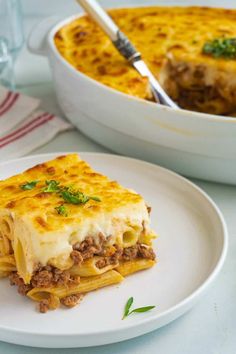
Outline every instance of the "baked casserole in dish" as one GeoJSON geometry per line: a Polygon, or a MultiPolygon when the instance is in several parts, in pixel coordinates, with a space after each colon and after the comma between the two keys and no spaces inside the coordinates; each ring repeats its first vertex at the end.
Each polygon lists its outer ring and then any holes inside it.
{"type": "MultiPolygon", "coordinates": [[[[215,114],[231,115],[236,113],[236,50],[236,25],[236,10],[231,10],[201,7],[148,7],[144,8],[135,8],[117,9],[109,11],[110,15],[135,46],[142,54],[145,61],[168,93],[182,108],[215,114]],[[218,41],[218,47],[226,45],[231,48],[231,52],[220,53],[220,48],[211,54],[209,48],[212,41],[218,41]]],[[[152,100],[148,79],[139,75],[136,71],[117,51],[108,37],[89,16],[83,16],[62,27],[55,35],[55,44],[61,55],[79,71],[104,84],[123,92],[143,99],[152,100]]]]}
{"type": "MultiPolygon", "coordinates": [[[[204,179],[235,184],[236,166],[236,126],[235,122],[236,50],[236,9],[196,7],[150,7],[154,2],[147,0],[139,0],[139,8],[134,7],[132,3],[127,2],[127,8],[107,10],[121,29],[142,53],[144,59],[170,96],[183,108],[176,110],[153,102],[147,79],[142,77],[125,61],[98,27],[83,13],[61,19],[56,16],[44,20],[33,29],[28,42],[29,49],[34,53],[48,57],[53,76],[53,82],[59,105],[69,120],[81,131],[97,142],[116,152],[154,162],[188,176],[204,179]]],[[[222,2],[215,0],[213,5],[222,7],[222,2]]],[[[232,2],[226,0],[224,6],[232,6],[232,2]]],[[[190,5],[188,1],[183,1],[181,5],[190,5]]],[[[113,6],[119,6],[119,2],[114,2],[113,6]]]]}

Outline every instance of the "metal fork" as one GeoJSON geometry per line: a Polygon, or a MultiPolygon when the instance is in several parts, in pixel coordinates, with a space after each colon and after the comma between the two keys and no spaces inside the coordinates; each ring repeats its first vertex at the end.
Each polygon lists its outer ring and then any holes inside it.
{"type": "Polygon", "coordinates": [[[149,69],[145,62],[142,60],[141,53],[138,52],[133,45],[126,36],[122,33],[118,27],[111,18],[100,5],[96,0],[76,0],[84,9],[96,22],[103,30],[108,36],[111,40],[114,45],[118,50],[143,77],[148,77],[152,92],[156,102],[173,108],[178,109],[178,105],[169,97],[161,86],[158,81],[149,69]]]}

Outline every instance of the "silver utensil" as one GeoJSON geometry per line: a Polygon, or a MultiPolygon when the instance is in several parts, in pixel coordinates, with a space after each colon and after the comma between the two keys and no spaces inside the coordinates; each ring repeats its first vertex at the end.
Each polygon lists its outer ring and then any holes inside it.
{"type": "Polygon", "coordinates": [[[133,45],[126,36],[122,33],[118,27],[111,18],[99,4],[96,0],[76,0],[84,9],[98,24],[108,36],[118,50],[132,65],[142,76],[148,77],[152,92],[156,101],[157,102],[162,104],[176,109],[180,107],[168,96],[152,73],[151,72],[145,62],[142,60],[141,53],[138,52],[133,45]]]}

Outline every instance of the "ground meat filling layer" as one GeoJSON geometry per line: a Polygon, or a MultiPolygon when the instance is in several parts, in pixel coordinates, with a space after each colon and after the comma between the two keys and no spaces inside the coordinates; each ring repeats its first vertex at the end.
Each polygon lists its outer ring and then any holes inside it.
{"type": "Polygon", "coordinates": [[[17,272],[12,272],[9,277],[11,285],[15,285],[18,286],[18,292],[23,295],[26,295],[28,291],[29,291],[33,288],[44,288],[60,286],[67,286],[78,285],[80,281],[80,276],[74,276],[70,275],[69,271],[63,271],[58,269],[51,266],[45,266],[47,267],[42,267],[37,270],[33,275],[30,284],[24,284],[23,278],[20,278],[17,272]]]}
{"type": "MultiPolygon", "coordinates": [[[[30,284],[24,284],[23,279],[18,276],[17,272],[13,272],[9,277],[11,285],[15,285],[18,286],[18,292],[22,295],[27,295],[28,291],[35,287],[45,287],[65,285],[68,286],[79,284],[80,277],[71,277],[67,271],[61,271],[57,269],[50,266],[42,267],[42,270],[39,269],[33,276],[30,284]]],[[[48,299],[44,299],[39,302],[39,311],[42,313],[46,313],[49,309],[53,310],[59,307],[60,303],[65,306],[70,308],[75,306],[83,299],[83,294],[77,294],[68,296],[60,299],[50,294],[48,299]]]]}
{"type": "Polygon", "coordinates": [[[18,286],[18,290],[19,294],[24,295],[26,295],[28,291],[30,291],[32,289],[32,285],[30,284],[24,284],[24,282],[22,278],[21,279],[17,273],[18,272],[12,272],[9,276],[10,284],[18,286]]]}
{"type": "MultiPolygon", "coordinates": [[[[86,260],[91,258],[96,255],[102,257],[96,262],[96,266],[101,269],[109,265],[116,265],[120,261],[129,261],[138,258],[143,258],[155,260],[156,256],[152,248],[144,244],[138,243],[131,247],[124,248],[124,249],[117,245],[108,246],[107,241],[104,236],[100,234],[97,242],[91,237],[87,237],[82,243],[73,245],[73,250],[70,255],[75,265],[79,266],[86,260]]],[[[20,278],[17,272],[13,272],[9,277],[11,285],[16,285],[18,288],[18,292],[22,295],[27,295],[28,291],[34,288],[44,288],[60,286],[69,286],[78,285],[80,281],[80,276],[72,276],[68,270],[63,271],[49,265],[43,267],[39,265],[32,276],[30,284],[24,284],[23,278],[20,278]]],[[[39,304],[39,311],[44,313],[51,309],[58,307],[60,303],[67,307],[72,307],[78,304],[82,300],[83,294],[75,294],[77,295],[72,295],[59,300],[52,296],[47,299],[42,300],[39,304]]]]}
{"type": "Polygon", "coordinates": [[[67,307],[71,308],[79,304],[83,298],[84,295],[82,294],[76,294],[72,295],[65,297],[60,300],[61,304],[62,304],[67,307]]]}
{"type": "Polygon", "coordinates": [[[96,241],[93,237],[89,236],[85,238],[85,240],[80,243],[75,243],[77,244],[73,245],[73,250],[71,254],[71,258],[73,259],[75,264],[80,264],[85,260],[91,258],[95,255],[103,255],[106,250],[106,238],[101,234],[103,233],[99,233],[98,238],[96,241]]]}
{"type": "Polygon", "coordinates": [[[56,297],[51,295],[48,299],[44,299],[39,302],[39,310],[41,313],[45,313],[49,310],[52,310],[58,308],[60,304],[64,305],[66,307],[71,308],[79,304],[83,298],[84,295],[82,294],[73,294],[75,295],[70,295],[66,297],[60,299],[56,297]]]}
{"type": "Polygon", "coordinates": [[[113,255],[108,257],[104,257],[99,260],[96,264],[97,268],[102,268],[109,265],[118,264],[119,261],[129,261],[138,258],[143,258],[148,259],[155,260],[156,256],[152,248],[148,246],[143,244],[137,243],[137,244],[131,247],[124,248],[124,249],[117,247],[117,249],[113,255]]]}
{"type": "Polygon", "coordinates": [[[207,69],[204,65],[199,64],[192,67],[192,66],[182,62],[178,63],[173,63],[169,60],[163,70],[165,78],[162,84],[167,92],[182,108],[190,110],[202,112],[219,115],[234,115],[236,111],[236,96],[234,87],[229,85],[227,80],[220,76],[214,79],[214,81],[209,84],[207,69]]]}
{"type": "Polygon", "coordinates": [[[99,236],[99,242],[97,242],[91,237],[87,237],[83,242],[79,244],[75,244],[72,251],[71,256],[75,264],[81,265],[84,260],[91,258],[95,255],[103,257],[96,264],[97,268],[102,268],[111,264],[116,264],[119,260],[127,261],[132,260],[136,258],[144,258],[148,259],[155,260],[156,256],[152,248],[144,244],[137,243],[136,245],[123,249],[117,245],[115,245],[109,248],[107,247],[104,236],[101,233],[99,236]],[[107,254],[112,247],[113,249],[112,254],[107,254]]]}
{"type": "Polygon", "coordinates": [[[44,288],[50,287],[61,286],[65,285],[68,286],[78,284],[81,278],[72,276],[71,275],[68,270],[64,271],[58,269],[49,265],[44,267],[38,267],[40,268],[36,271],[34,273],[31,280],[31,284],[33,288],[38,287],[46,287],[44,288]]]}
{"type": "Polygon", "coordinates": [[[124,248],[122,256],[122,260],[127,261],[132,260],[136,258],[143,258],[153,260],[155,260],[156,256],[152,248],[144,244],[138,243],[137,244],[133,246],[128,248],[124,248]]]}

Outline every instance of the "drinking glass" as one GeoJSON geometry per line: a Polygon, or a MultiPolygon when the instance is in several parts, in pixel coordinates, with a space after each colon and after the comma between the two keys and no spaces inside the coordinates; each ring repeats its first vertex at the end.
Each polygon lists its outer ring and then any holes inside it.
{"type": "Polygon", "coordinates": [[[1,85],[5,85],[11,89],[15,89],[14,70],[14,63],[20,50],[22,47],[24,41],[21,4],[20,0],[0,0],[0,81],[1,85]]]}

